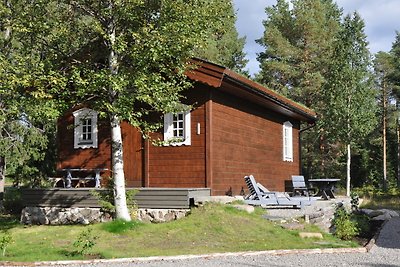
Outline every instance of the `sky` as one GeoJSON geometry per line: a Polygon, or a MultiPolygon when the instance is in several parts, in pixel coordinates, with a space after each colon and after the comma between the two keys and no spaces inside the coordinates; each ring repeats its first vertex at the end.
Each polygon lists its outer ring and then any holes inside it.
{"type": "MultiPolygon", "coordinates": [[[[395,38],[396,30],[400,32],[400,0],[336,0],[339,7],[343,8],[344,15],[357,11],[365,21],[365,31],[371,52],[375,53],[379,51],[389,51],[395,38]]],[[[258,53],[262,51],[262,47],[255,43],[255,40],[260,38],[263,34],[264,28],[261,22],[266,19],[265,7],[276,4],[276,0],[234,0],[234,5],[237,12],[237,20],[236,25],[240,36],[246,36],[246,44],[244,50],[249,61],[247,67],[251,75],[259,71],[259,64],[256,58],[258,53]]]]}

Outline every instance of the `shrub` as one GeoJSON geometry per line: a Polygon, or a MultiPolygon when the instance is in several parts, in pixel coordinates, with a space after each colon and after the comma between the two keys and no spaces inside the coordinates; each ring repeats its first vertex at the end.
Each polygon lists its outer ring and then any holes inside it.
{"type": "MultiPolygon", "coordinates": [[[[91,193],[93,196],[97,198],[103,210],[109,213],[113,216],[115,216],[114,194],[113,185],[114,184],[112,178],[110,178],[107,182],[106,190],[92,190],[91,193]]],[[[136,190],[126,190],[126,198],[127,204],[131,217],[136,218],[137,216],[137,209],[138,209],[136,201],[134,200],[134,196],[137,194],[138,190],[134,189],[136,190]]]]}
{"type": "Polygon", "coordinates": [[[90,227],[89,229],[82,231],[78,236],[73,245],[77,249],[76,253],[80,255],[86,255],[90,249],[91,250],[96,244],[96,240],[98,239],[98,236],[96,236],[92,233],[92,229],[90,227]]]}
{"type": "Polygon", "coordinates": [[[4,257],[6,253],[6,249],[8,246],[12,241],[12,237],[10,233],[8,232],[4,232],[0,239],[0,251],[2,251],[2,256],[4,257]]]}
{"type": "Polygon", "coordinates": [[[334,229],[334,235],[341,239],[345,240],[349,240],[356,236],[359,232],[355,221],[351,220],[350,212],[349,214],[342,205],[337,207],[335,212],[333,221],[334,229]]]}
{"type": "Polygon", "coordinates": [[[358,230],[358,236],[363,237],[369,237],[371,233],[371,224],[370,219],[367,215],[363,214],[352,214],[351,217],[351,221],[353,221],[358,230]]]}

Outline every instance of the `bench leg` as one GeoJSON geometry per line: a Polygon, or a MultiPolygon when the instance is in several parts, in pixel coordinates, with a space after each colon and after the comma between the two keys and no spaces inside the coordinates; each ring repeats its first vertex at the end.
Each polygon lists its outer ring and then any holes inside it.
{"type": "Polygon", "coordinates": [[[95,179],[95,188],[100,188],[100,178],[101,180],[100,171],[98,170],[96,170],[95,179]]]}

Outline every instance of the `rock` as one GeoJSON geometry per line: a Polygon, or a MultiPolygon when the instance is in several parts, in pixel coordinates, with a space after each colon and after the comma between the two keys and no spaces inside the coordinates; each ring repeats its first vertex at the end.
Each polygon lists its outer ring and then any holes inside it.
{"type": "Polygon", "coordinates": [[[301,223],[297,223],[293,222],[295,223],[289,223],[280,225],[285,229],[292,230],[302,230],[304,229],[304,225],[300,224],[301,223]]]}
{"type": "Polygon", "coordinates": [[[391,218],[395,217],[399,217],[399,213],[395,211],[387,209],[374,210],[368,209],[361,209],[360,211],[365,214],[373,220],[376,221],[381,221],[388,220],[391,218]]]}
{"type": "Polygon", "coordinates": [[[299,235],[302,238],[314,238],[323,239],[323,235],[321,233],[305,232],[300,232],[299,235]]]}
{"type": "Polygon", "coordinates": [[[179,209],[138,209],[137,215],[137,219],[143,222],[148,223],[158,223],[167,222],[183,218],[184,217],[191,211],[186,209],[185,210],[179,209]]]}
{"type": "Polygon", "coordinates": [[[391,219],[391,217],[389,213],[384,213],[386,214],[379,215],[372,218],[371,219],[371,220],[376,221],[383,221],[391,219]]]}
{"type": "Polygon", "coordinates": [[[391,217],[399,217],[399,213],[393,210],[384,209],[380,210],[384,212],[384,213],[388,213],[391,217]]]}
{"type": "Polygon", "coordinates": [[[245,211],[249,213],[253,213],[255,209],[254,210],[254,206],[246,205],[233,205],[233,207],[239,210],[241,210],[245,211]]]}
{"type": "Polygon", "coordinates": [[[385,212],[381,210],[371,210],[365,209],[364,211],[364,209],[361,211],[371,218],[374,217],[379,216],[384,214],[385,212]]]}

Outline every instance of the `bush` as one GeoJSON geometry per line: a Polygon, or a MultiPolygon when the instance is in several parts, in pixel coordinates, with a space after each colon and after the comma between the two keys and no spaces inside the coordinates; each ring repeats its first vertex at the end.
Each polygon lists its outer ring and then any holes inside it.
{"type": "Polygon", "coordinates": [[[363,237],[370,237],[371,231],[371,224],[370,219],[367,215],[363,214],[352,214],[351,217],[351,221],[353,221],[354,222],[356,227],[358,230],[358,236],[363,237]]]}
{"type": "Polygon", "coordinates": [[[96,244],[96,240],[98,239],[98,236],[96,236],[92,233],[92,229],[90,228],[88,229],[83,231],[79,234],[77,238],[73,244],[73,246],[77,249],[76,254],[83,255],[89,254],[88,253],[88,251],[92,249],[96,244]]]}
{"type": "Polygon", "coordinates": [[[345,240],[349,240],[353,238],[358,235],[359,231],[359,230],[355,221],[351,219],[351,215],[346,210],[343,206],[338,206],[336,209],[334,216],[333,222],[334,228],[334,235],[341,239],[345,240]]]}
{"type": "MultiPolygon", "coordinates": [[[[114,184],[112,178],[110,177],[106,184],[106,190],[99,190],[101,191],[93,190],[92,189],[91,194],[98,199],[99,203],[104,211],[110,213],[114,218],[115,216],[114,194],[114,190],[113,186],[114,184]]],[[[127,204],[131,217],[135,218],[137,217],[137,213],[138,207],[136,202],[133,197],[137,194],[138,190],[134,189],[135,190],[126,190],[126,198],[127,204]]]]}
{"type": "Polygon", "coordinates": [[[5,233],[1,236],[0,237],[0,250],[3,257],[6,255],[6,250],[8,246],[12,241],[12,237],[10,233],[8,232],[3,232],[5,233]]]}

